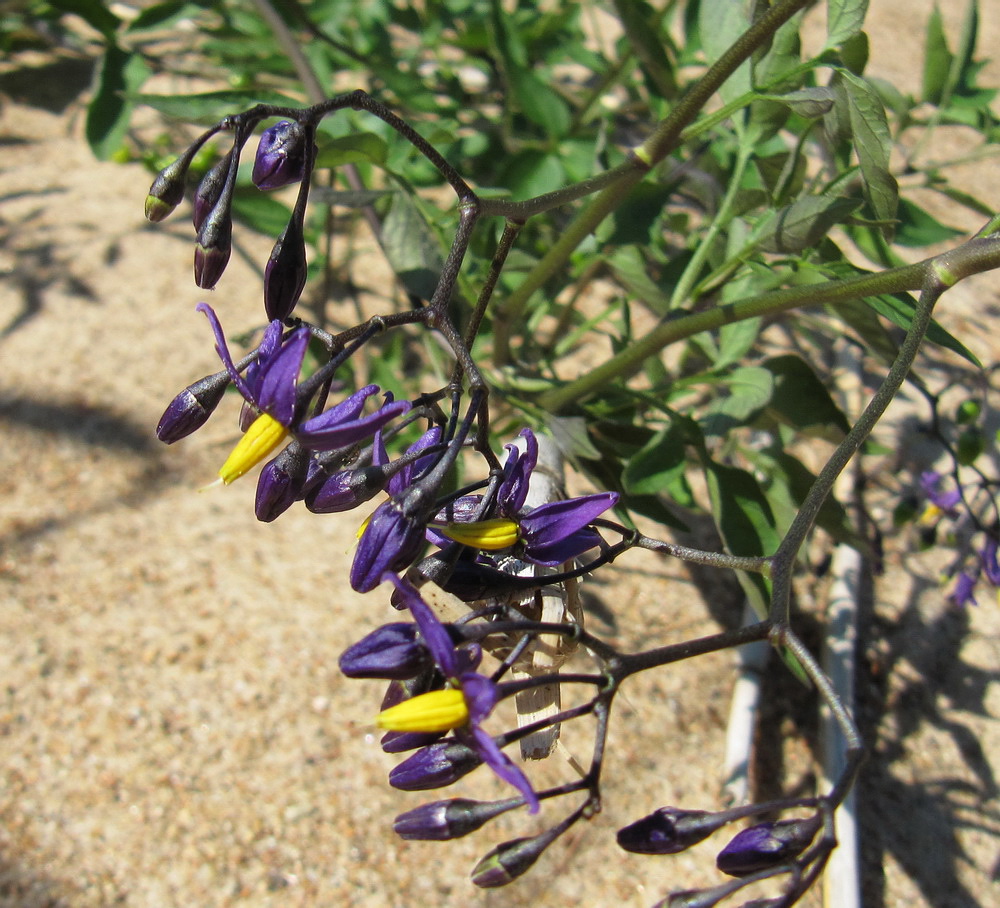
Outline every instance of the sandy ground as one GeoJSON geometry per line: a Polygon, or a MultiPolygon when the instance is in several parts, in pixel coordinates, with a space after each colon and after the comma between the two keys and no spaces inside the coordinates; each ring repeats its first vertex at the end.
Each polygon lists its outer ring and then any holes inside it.
{"type": "MultiPolygon", "coordinates": [[[[197,436],[170,449],[157,444],[152,431],[167,400],[190,380],[218,367],[190,275],[191,242],[186,229],[148,228],[140,210],[150,178],[140,167],[95,163],[82,140],[79,104],[38,103],[41,70],[26,82],[4,77],[0,187],[0,680],[0,904],[8,908],[150,906],[648,906],[673,887],[710,883],[719,838],[668,860],[627,855],[615,848],[613,830],[663,804],[718,807],[723,738],[734,657],[710,656],[634,681],[614,721],[603,814],[570,832],[526,878],[500,892],[481,893],[466,880],[467,869],[496,842],[542,827],[530,817],[507,818],[463,841],[442,845],[401,842],[391,833],[392,816],[427,799],[390,790],[384,776],[396,760],[380,752],[371,719],[382,693],[377,685],[345,681],[336,668],[339,653],[390,614],[381,594],[357,595],[344,583],[356,518],[320,520],[297,508],[269,526],[252,520],[253,480],[199,495],[237,434],[232,419],[218,418],[197,436]]],[[[859,786],[867,906],[1000,906],[1000,821],[996,775],[1000,761],[1000,610],[987,594],[978,610],[949,609],[937,581],[943,557],[907,555],[901,540],[889,537],[886,574],[875,579],[863,642],[860,719],[873,749],[859,786]]],[[[728,587],[705,588],[680,566],[639,555],[587,586],[591,622],[620,646],[671,642],[716,631],[737,606],[728,587]]],[[[809,789],[813,775],[814,702],[791,682],[777,676],[768,685],[768,722],[761,734],[756,780],[766,791],[809,789]]],[[[991,276],[955,293],[942,317],[985,361],[996,362],[997,277],[991,276]]],[[[236,258],[212,299],[233,333],[259,320],[257,278],[236,258]]],[[[894,77],[914,59],[920,36],[907,30],[878,64],[894,77]]],[[[901,452],[913,443],[905,404],[882,441],[901,452]]],[[[968,173],[978,190],[1000,205],[993,168],[968,173]]],[[[481,770],[455,793],[483,797],[498,791],[481,770]]],[[[873,13],[872,31],[892,35],[898,2],[873,13]]],[[[538,778],[565,776],[566,766],[547,765],[538,778]]],[[[249,244],[261,262],[269,244],[249,244]]]]}

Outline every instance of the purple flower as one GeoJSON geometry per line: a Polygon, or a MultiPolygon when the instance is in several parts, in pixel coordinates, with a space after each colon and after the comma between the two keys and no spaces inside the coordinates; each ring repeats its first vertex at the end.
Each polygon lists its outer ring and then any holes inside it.
{"type": "Polygon", "coordinates": [[[479,499],[472,496],[455,501],[448,511],[438,516],[447,521],[447,525],[436,529],[446,538],[484,551],[496,551],[514,546],[523,560],[546,566],[559,566],[601,543],[601,536],[588,525],[619,500],[618,493],[607,492],[547,503],[524,511],[531,475],[537,464],[538,446],[531,429],[523,429],[519,436],[524,439],[523,450],[514,444],[506,446],[509,452],[497,496],[498,518],[464,523],[459,515],[473,510],[479,499]]]}
{"type": "Polygon", "coordinates": [[[347,649],[339,659],[340,672],[351,678],[374,678],[406,680],[415,677],[427,667],[430,661],[428,650],[417,638],[417,629],[414,624],[397,622],[381,626],[347,649]]]}
{"type": "MultiPolygon", "coordinates": [[[[457,649],[448,631],[421,597],[418,591],[408,580],[390,572],[383,578],[390,580],[413,616],[426,646],[440,670],[461,696],[462,703],[448,704],[448,708],[455,707],[458,718],[452,726],[458,740],[468,744],[499,777],[513,786],[521,793],[532,814],[539,810],[538,798],[526,776],[499,748],[491,735],[481,727],[491,713],[499,697],[497,686],[491,679],[470,669],[468,655],[457,649]]],[[[400,711],[413,706],[412,713],[417,713],[417,697],[394,708],[400,711]]],[[[451,691],[436,691],[421,696],[429,700],[437,694],[447,694],[451,691]]],[[[442,730],[438,727],[425,730],[442,730]]]]}
{"type": "Polygon", "coordinates": [[[978,577],[964,571],[959,574],[952,592],[949,597],[957,606],[964,606],[970,604],[979,606],[974,594],[975,587],[978,577]]]}
{"type": "Polygon", "coordinates": [[[944,512],[952,513],[961,500],[961,492],[958,488],[948,491],[941,491],[943,479],[942,475],[936,471],[924,471],[920,477],[920,484],[924,495],[930,504],[944,512]]]}
{"type": "Polygon", "coordinates": [[[157,426],[156,435],[161,442],[171,444],[190,435],[206,423],[222,399],[231,379],[226,371],[203,378],[189,386],[177,395],[164,412],[157,426]]]}
{"type": "Polygon", "coordinates": [[[989,582],[995,587],[1000,587],[1000,563],[998,563],[998,541],[990,535],[987,539],[983,548],[980,552],[980,557],[983,569],[989,582]]]}

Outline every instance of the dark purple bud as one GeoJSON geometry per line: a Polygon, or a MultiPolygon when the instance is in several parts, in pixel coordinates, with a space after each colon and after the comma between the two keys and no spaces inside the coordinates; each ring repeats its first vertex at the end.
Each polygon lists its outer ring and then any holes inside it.
{"type": "Polygon", "coordinates": [[[300,497],[308,469],[309,454],[296,443],[292,442],[276,457],[266,464],[259,475],[255,501],[255,515],[260,522],[271,522],[290,507],[300,497]]]}
{"type": "Polygon", "coordinates": [[[306,154],[306,146],[307,136],[305,128],[299,123],[292,121],[282,121],[263,131],[257,149],[251,180],[260,190],[272,190],[298,181],[302,178],[306,154]]]}
{"type": "Polygon", "coordinates": [[[307,264],[301,220],[294,212],[286,228],[273,248],[264,272],[264,300],[265,312],[270,320],[284,320],[291,314],[300,297],[305,286],[307,275],[307,264]]]}
{"type": "Polygon", "coordinates": [[[218,205],[204,224],[195,248],[194,267],[196,285],[202,289],[212,289],[221,277],[229,261],[231,254],[232,220],[228,210],[219,211],[218,205]]]}
{"type": "Polygon", "coordinates": [[[179,393],[167,407],[160,419],[156,431],[157,438],[164,443],[171,444],[191,434],[205,424],[222,399],[230,381],[229,373],[225,371],[202,378],[179,393]]]}
{"type": "Polygon", "coordinates": [[[703,811],[687,810],[671,807],[665,807],[617,831],[617,843],[626,851],[642,854],[671,854],[680,852],[703,840],[729,821],[727,814],[714,814],[703,811]]]}
{"type": "Polygon", "coordinates": [[[385,488],[388,478],[383,467],[367,467],[337,473],[311,488],[305,499],[307,508],[314,513],[332,513],[350,510],[369,500],[385,488]]]}
{"type": "Polygon", "coordinates": [[[145,217],[152,222],[159,222],[165,219],[183,199],[187,173],[191,159],[191,154],[185,154],[162,170],[153,181],[145,201],[145,217]]]}
{"type": "Polygon", "coordinates": [[[811,842],[822,824],[822,819],[818,814],[804,819],[760,823],[745,829],[735,836],[717,857],[717,866],[719,870],[732,876],[740,877],[773,867],[796,858],[811,842]]]}
{"type": "Polygon", "coordinates": [[[495,888],[509,884],[529,870],[552,841],[551,831],[547,831],[537,836],[515,839],[499,845],[478,862],[471,874],[472,883],[482,888],[495,888]]]}
{"type": "Polygon", "coordinates": [[[232,159],[232,151],[230,151],[211,168],[202,179],[195,193],[193,204],[192,219],[196,231],[200,231],[203,224],[217,204],[225,187],[232,159]]]}
{"type": "Polygon", "coordinates": [[[413,755],[389,772],[389,785],[401,790],[411,791],[428,790],[451,785],[478,767],[483,760],[474,749],[450,737],[416,751],[413,755]]]}
{"type": "Polygon", "coordinates": [[[462,837],[478,829],[490,820],[507,811],[522,805],[522,799],[518,797],[494,802],[483,802],[461,798],[440,801],[424,805],[399,815],[394,822],[394,830],[402,839],[444,841],[462,837]]]}
{"type": "Polygon", "coordinates": [[[378,628],[347,649],[340,657],[339,666],[342,673],[351,678],[380,678],[390,680],[401,680],[415,677],[431,664],[428,650],[418,641],[417,628],[413,623],[391,623],[378,628]]]}

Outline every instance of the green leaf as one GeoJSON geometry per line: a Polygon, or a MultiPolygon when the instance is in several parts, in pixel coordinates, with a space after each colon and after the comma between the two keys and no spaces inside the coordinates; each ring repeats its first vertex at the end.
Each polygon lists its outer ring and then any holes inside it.
{"type": "Polygon", "coordinates": [[[132,33],[160,28],[182,20],[189,20],[204,11],[204,4],[185,0],[165,0],[165,2],[157,3],[144,9],[127,25],[126,32],[132,33]]]}
{"type": "Polygon", "coordinates": [[[370,163],[384,167],[388,154],[388,147],[386,141],[375,133],[365,132],[324,140],[320,142],[316,160],[316,167],[336,167],[351,163],[370,163]]]}
{"type": "Polygon", "coordinates": [[[289,96],[270,90],[227,90],[187,95],[130,94],[129,98],[133,103],[150,106],[166,116],[186,121],[202,123],[213,123],[236,111],[249,108],[259,103],[263,103],[299,107],[301,102],[289,96]]]}
{"type": "MultiPolygon", "coordinates": [[[[912,315],[915,308],[915,302],[907,293],[896,294],[865,298],[865,303],[875,311],[901,328],[908,329],[912,321],[912,315]]],[[[957,339],[943,328],[937,321],[932,320],[927,331],[927,340],[953,351],[978,368],[982,369],[982,364],[974,354],[957,339]]]]}
{"type": "Polygon", "coordinates": [[[55,9],[65,13],[70,13],[78,15],[94,28],[102,33],[109,42],[113,44],[113,37],[121,22],[120,18],[110,11],[109,5],[101,0],[49,0],[51,6],[55,9]]]}
{"type": "Polygon", "coordinates": [[[847,93],[850,123],[854,147],[858,157],[864,184],[866,198],[876,217],[887,224],[882,228],[887,239],[891,237],[898,203],[898,185],[889,170],[889,164],[892,142],[883,104],[873,86],[863,78],[847,72],[841,71],[847,93]]]}
{"type": "Polygon", "coordinates": [[[628,493],[638,495],[666,494],[683,506],[688,507],[694,502],[685,478],[686,460],[685,434],[677,424],[671,423],[655,435],[643,448],[630,458],[622,475],[622,483],[628,493]]]}
{"type": "Polygon", "coordinates": [[[937,220],[925,210],[905,198],[901,198],[898,213],[899,224],[894,241],[902,246],[920,247],[942,242],[961,236],[963,232],[943,224],[937,220]]]}
{"type": "Polygon", "coordinates": [[[770,212],[754,232],[759,248],[766,252],[785,254],[797,253],[818,244],[834,225],[843,221],[861,205],[861,200],[821,195],[803,197],[775,212],[770,212]]]}
{"type": "Polygon", "coordinates": [[[261,192],[254,187],[236,189],[233,200],[233,213],[235,218],[264,235],[277,236],[283,233],[291,215],[291,209],[271,196],[261,192]]]}
{"type": "MultiPolygon", "coordinates": [[[[780,540],[776,527],[773,513],[759,484],[752,474],[740,468],[722,465],[706,459],[706,477],[713,515],[726,548],[731,554],[754,557],[769,556],[777,550],[780,540]]],[[[765,617],[769,593],[768,585],[759,574],[740,574],[741,582],[755,610],[761,618],[765,617]]]]}
{"type": "MultiPolygon", "coordinates": [[[[726,0],[720,3],[715,0],[705,0],[700,4],[698,26],[702,45],[709,64],[716,62],[743,33],[748,30],[751,24],[748,0],[726,0]]],[[[751,61],[746,59],[720,88],[719,94],[725,103],[751,91],[751,61]]]]}
{"type": "Polygon", "coordinates": [[[827,37],[825,49],[832,49],[837,47],[860,32],[863,26],[869,4],[867,0],[827,0],[827,37]]]}
{"type": "Polygon", "coordinates": [[[395,194],[383,225],[383,247],[387,260],[408,291],[425,300],[430,300],[436,287],[445,260],[438,238],[409,194],[405,192],[395,194]]]}
{"type": "Polygon", "coordinates": [[[512,92],[525,116],[544,130],[547,135],[558,138],[567,135],[571,122],[571,116],[568,105],[560,95],[532,71],[519,68],[515,68],[507,74],[512,92]]]}
{"type": "Polygon", "coordinates": [[[926,31],[921,96],[924,101],[934,104],[940,104],[945,93],[952,65],[953,57],[948,47],[940,11],[936,3],[928,20],[926,31]]]}
{"type": "Polygon", "coordinates": [[[850,426],[846,418],[829,393],[825,384],[806,361],[794,353],[768,359],[763,365],[774,376],[774,389],[767,407],[768,414],[797,430],[838,443],[849,430],[850,426]]]}
{"type": "Polygon", "coordinates": [[[787,106],[795,113],[800,116],[811,119],[819,118],[830,112],[835,104],[836,98],[834,90],[825,86],[820,87],[809,87],[779,95],[773,94],[761,95],[763,99],[774,101],[787,106]]]}
{"type": "Polygon", "coordinates": [[[745,423],[749,418],[767,405],[770,401],[774,385],[774,377],[767,369],[755,366],[748,366],[735,369],[726,377],[721,386],[728,392],[727,396],[714,400],[704,411],[701,421],[704,433],[708,435],[724,435],[734,427],[745,423]]]}
{"type": "Polygon", "coordinates": [[[152,72],[139,54],[125,51],[112,42],[106,49],[98,79],[96,91],[88,107],[85,128],[85,135],[93,153],[99,160],[106,160],[121,147],[128,128],[132,106],[128,98],[131,93],[138,90],[152,72]]]}

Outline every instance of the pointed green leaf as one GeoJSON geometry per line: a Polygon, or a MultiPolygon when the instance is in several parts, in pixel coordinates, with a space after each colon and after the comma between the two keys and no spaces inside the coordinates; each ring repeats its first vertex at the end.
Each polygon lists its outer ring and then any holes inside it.
{"type": "Polygon", "coordinates": [[[754,234],[759,246],[763,251],[784,254],[796,253],[816,245],[822,240],[833,226],[843,221],[860,206],[861,200],[821,195],[803,197],[775,212],[770,212],[761,226],[756,229],[754,234]]]}
{"type": "Polygon", "coordinates": [[[928,20],[925,36],[924,60],[921,94],[924,101],[934,104],[941,103],[951,71],[953,57],[948,47],[941,14],[936,3],[928,20]]]}
{"type": "Polygon", "coordinates": [[[85,128],[85,135],[93,153],[99,160],[106,160],[121,147],[128,128],[132,106],[128,99],[130,94],[138,90],[152,72],[139,54],[125,51],[114,44],[109,44],[105,52],[95,94],[88,106],[85,128]]]}
{"type": "Polygon", "coordinates": [[[825,49],[836,48],[860,32],[863,26],[867,12],[869,0],[827,0],[827,37],[825,49]]]}
{"type": "Polygon", "coordinates": [[[850,429],[846,418],[829,393],[826,386],[807,362],[795,353],[769,358],[763,365],[774,375],[774,389],[767,407],[768,414],[797,430],[838,443],[850,429]]]}
{"type": "Polygon", "coordinates": [[[888,237],[893,233],[891,223],[896,215],[898,200],[898,185],[889,170],[889,164],[892,142],[884,108],[878,94],[868,81],[851,73],[841,72],[847,92],[850,123],[854,147],[858,158],[864,183],[866,197],[876,217],[887,223],[882,232],[888,237]]]}

